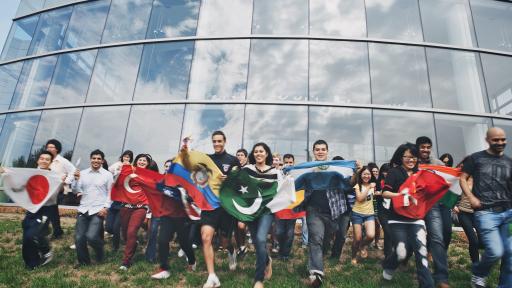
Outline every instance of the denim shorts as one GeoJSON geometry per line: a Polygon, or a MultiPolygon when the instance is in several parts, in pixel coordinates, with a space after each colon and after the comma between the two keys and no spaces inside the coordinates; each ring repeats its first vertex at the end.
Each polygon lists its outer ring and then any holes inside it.
{"type": "Polygon", "coordinates": [[[375,217],[374,214],[366,215],[367,214],[362,214],[352,211],[352,215],[351,218],[352,224],[358,224],[360,225],[368,221],[375,221],[375,217]]]}

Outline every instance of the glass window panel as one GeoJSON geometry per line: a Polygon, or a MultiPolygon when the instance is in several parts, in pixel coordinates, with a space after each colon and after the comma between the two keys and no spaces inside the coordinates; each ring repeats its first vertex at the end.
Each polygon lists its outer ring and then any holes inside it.
{"type": "Polygon", "coordinates": [[[252,31],[253,34],[289,34],[308,35],[308,0],[282,0],[278,1],[272,0],[256,0],[254,4],[252,31]]]}
{"type": "Polygon", "coordinates": [[[371,103],[370,88],[370,82],[368,69],[368,51],[367,44],[363,43],[332,41],[310,41],[310,68],[309,75],[310,79],[309,86],[310,90],[309,99],[313,101],[320,101],[342,103],[371,103]]]}
{"type": "Polygon", "coordinates": [[[512,57],[485,54],[481,53],[480,55],[482,63],[490,105],[491,111],[503,114],[512,115],[512,78],[509,76],[512,75],[512,57]]]}
{"type": "Polygon", "coordinates": [[[100,42],[110,4],[110,0],[103,0],[99,1],[93,1],[89,3],[85,3],[75,6],[71,17],[69,26],[64,43],[64,48],[70,48],[83,47],[85,46],[99,44],[100,42]]]}
{"type": "Polygon", "coordinates": [[[188,99],[227,100],[241,100],[245,99],[246,93],[250,40],[223,40],[221,41],[196,41],[191,74],[191,81],[188,94],[188,99]]]}
{"type": "Polygon", "coordinates": [[[57,56],[51,56],[25,61],[23,67],[10,107],[10,109],[32,107],[42,106],[45,102],[46,97],[52,76],[57,60],[57,56]]]}
{"type": "Polygon", "coordinates": [[[185,99],[187,90],[193,51],[194,41],[187,41],[185,42],[174,42],[158,44],[149,44],[145,45],[137,84],[135,92],[134,100],[168,100],[185,99]]]}
{"type": "Polygon", "coordinates": [[[304,40],[252,40],[251,45],[251,50],[248,87],[248,94],[247,98],[251,100],[289,100],[298,101],[307,99],[308,87],[307,75],[308,63],[308,42],[304,40]]]}
{"type": "Polygon", "coordinates": [[[315,0],[309,2],[310,8],[310,35],[329,35],[343,37],[366,37],[366,21],[364,0],[315,0]]]}
{"type": "Polygon", "coordinates": [[[226,145],[226,151],[231,154],[235,154],[237,150],[241,147],[244,118],[244,105],[239,105],[232,104],[228,105],[187,105],[186,107],[181,138],[188,136],[192,136],[192,143],[190,144],[193,149],[207,153],[213,153],[213,149],[211,139],[211,135],[214,131],[219,130],[223,131],[226,135],[227,140],[226,145]]]}
{"type": "MultiPolygon", "coordinates": [[[[71,159],[82,112],[82,108],[74,108],[72,109],[46,110],[42,113],[32,147],[30,159],[34,166],[36,165],[37,155],[43,150],[45,150],[45,144],[50,139],[58,139],[62,145],[61,155],[67,159],[71,159]]],[[[87,159],[81,159],[85,161],[87,159]]]]}
{"type": "Polygon", "coordinates": [[[34,34],[34,38],[30,46],[28,55],[39,54],[46,52],[58,50],[61,48],[71,15],[73,7],[72,6],[46,12],[42,15],[34,34]]]}
{"type": "Polygon", "coordinates": [[[359,160],[365,163],[373,161],[373,141],[371,115],[371,109],[365,109],[337,108],[332,107],[328,108],[324,107],[310,107],[309,116],[309,143],[308,147],[311,151],[313,143],[317,140],[324,139],[329,145],[329,159],[335,156],[341,156],[348,160],[359,160]]]}
{"type": "Polygon", "coordinates": [[[8,110],[12,99],[13,93],[14,93],[23,64],[23,62],[16,62],[16,63],[5,65],[0,66],[0,111],[8,110]]]}
{"type": "Polygon", "coordinates": [[[471,0],[471,5],[479,47],[493,49],[508,51],[512,51],[512,4],[506,2],[482,0],[471,0]]]}
{"type": "Polygon", "coordinates": [[[401,40],[418,41],[418,42],[423,40],[419,13],[418,2],[413,0],[390,0],[386,1],[378,0],[366,0],[367,23],[368,27],[368,36],[372,38],[383,38],[401,40]]]}
{"type": "Polygon", "coordinates": [[[476,53],[427,48],[427,53],[428,65],[430,73],[430,82],[434,108],[450,109],[477,112],[486,112],[487,108],[487,102],[484,89],[483,80],[478,57],[476,53]]]}
{"type": "Polygon", "coordinates": [[[105,29],[103,34],[102,43],[106,43],[127,41],[144,39],[147,31],[147,27],[150,16],[151,9],[153,1],[137,0],[112,0],[110,11],[107,20],[105,29]]]}
{"type": "Polygon", "coordinates": [[[199,9],[200,5],[200,0],[156,0],[153,5],[149,26],[146,37],[147,39],[175,37],[180,36],[194,36],[196,33],[199,9]]]}
{"type": "MultiPolygon", "coordinates": [[[[494,126],[499,127],[505,130],[508,140],[512,138],[512,120],[498,119],[493,119],[493,122],[494,126]]],[[[509,156],[512,155],[512,145],[508,144],[505,149],[505,154],[509,156]]]]}
{"type": "Polygon", "coordinates": [[[203,2],[200,9],[200,13],[197,36],[240,35],[249,35],[251,32],[251,26],[253,2],[252,0],[209,0],[203,2]],[[225,8],[229,6],[229,10],[225,8]]]}
{"type": "Polygon", "coordinates": [[[39,18],[39,15],[36,15],[29,17],[18,20],[13,23],[6,41],[0,58],[3,62],[3,60],[9,60],[21,57],[26,56],[32,40],[35,29],[36,29],[39,18]]]}
{"type": "Polygon", "coordinates": [[[134,86],[135,84],[142,51],[142,45],[129,46],[101,49],[98,54],[88,93],[87,102],[100,102],[127,101],[132,99],[134,86]]]}
{"type": "Polygon", "coordinates": [[[247,105],[245,118],[244,141],[244,148],[250,151],[253,145],[259,142],[265,142],[270,148],[273,153],[278,153],[281,155],[288,153],[294,154],[296,163],[307,161],[307,128],[308,123],[307,116],[308,111],[306,106],[299,106],[247,105]]]}
{"type": "Polygon", "coordinates": [[[369,44],[370,57],[372,96],[372,100],[374,104],[419,107],[432,107],[431,103],[424,48],[420,47],[403,46],[397,45],[375,44],[369,44]]]}
{"type": "Polygon", "coordinates": [[[5,116],[7,115],[4,114],[2,115],[0,115],[0,136],[1,134],[2,128],[5,120],[5,116]]]}
{"type": "MultiPolygon", "coordinates": [[[[78,159],[82,159],[78,168],[83,169],[89,167],[89,155],[92,150],[99,149],[105,153],[107,162],[111,164],[118,160],[119,156],[122,152],[123,143],[125,136],[130,106],[119,106],[117,107],[103,107],[85,108],[83,114],[79,129],[73,154],[72,162],[76,163],[78,159]]],[[[145,140],[150,141],[150,139],[145,140]]]]}
{"type": "Polygon", "coordinates": [[[45,106],[57,105],[76,104],[83,103],[87,94],[87,91],[91,77],[93,67],[97,52],[97,50],[88,50],[88,51],[72,53],[61,54],[57,63],[46,101],[45,106]]]}
{"type": "Polygon", "coordinates": [[[453,45],[469,47],[476,46],[476,41],[473,29],[473,24],[471,18],[471,10],[469,6],[468,0],[454,0],[450,1],[440,0],[420,0],[421,16],[425,41],[453,45]]]}
{"type": "Polygon", "coordinates": [[[55,7],[63,5],[72,3],[82,1],[80,0],[45,0],[45,3],[44,8],[48,8],[55,7]]]}
{"type": "Polygon", "coordinates": [[[176,156],[181,142],[180,136],[182,127],[184,109],[184,105],[147,105],[139,106],[132,106],[132,108],[123,150],[129,149],[138,153],[149,153],[157,163],[161,172],[163,172],[163,165],[166,160],[176,156]]]}
{"type": "Polygon", "coordinates": [[[439,154],[450,153],[454,159],[454,163],[458,163],[463,160],[464,157],[470,154],[487,148],[485,140],[487,128],[491,126],[491,119],[474,117],[449,115],[439,114],[435,114],[435,119],[437,139],[439,154]]]}
{"type": "Polygon", "coordinates": [[[1,165],[9,167],[27,167],[27,162],[31,149],[37,127],[37,124],[41,114],[40,110],[32,112],[28,112],[11,114],[7,115],[0,137],[0,149],[1,165]]]}
{"type": "Polygon", "coordinates": [[[43,8],[44,0],[21,0],[16,13],[16,17],[18,17],[32,13],[42,9],[43,8]]]}
{"type": "MultiPolygon", "coordinates": [[[[390,161],[394,152],[398,146],[406,142],[415,143],[417,137],[422,136],[426,136],[436,143],[433,121],[433,117],[431,113],[421,113],[405,111],[374,110],[373,115],[375,150],[375,159],[377,163],[382,164],[390,161]]],[[[433,148],[435,152],[436,147],[433,148]]]]}

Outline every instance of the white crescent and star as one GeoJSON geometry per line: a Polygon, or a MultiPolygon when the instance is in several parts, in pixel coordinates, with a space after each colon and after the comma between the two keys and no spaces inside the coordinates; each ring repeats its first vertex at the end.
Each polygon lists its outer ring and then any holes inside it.
{"type": "Polygon", "coordinates": [[[129,183],[131,179],[138,177],[138,175],[134,173],[132,173],[125,177],[124,182],[124,188],[127,192],[132,193],[138,193],[142,191],[140,190],[135,190],[130,187],[129,183]]]}
{"type": "Polygon", "coordinates": [[[240,193],[244,194],[248,193],[248,186],[241,186],[239,192],[242,192],[240,193]]]}
{"type": "Polygon", "coordinates": [[[255,200],[252,205],[248,207],[244,207],[240,205],[233,199],[232,200],[234,207],[241,213],[247,215],[252,215],[256,213],[260,208],[262,203],[262,196],[258,188],[258,196],[255,200]]]}

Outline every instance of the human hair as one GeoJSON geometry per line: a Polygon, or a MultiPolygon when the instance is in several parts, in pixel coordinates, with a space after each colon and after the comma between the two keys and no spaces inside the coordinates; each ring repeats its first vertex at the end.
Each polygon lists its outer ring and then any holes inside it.
{"type": "Polygon", "coordinates": [[[267,156],[265,160],[265,164],[271,166],[273,163],[273,156],[270,149],[268,145],[262,142],[261,142],[254,144],[254,145],[251,151],[251,152],[248,157],[249,159],[249,163],[252,164],[256,164],[256,161],[254,155],[255,148],[259,146],[263,147],[267,154],[267,156]]]}
{"type": "Polygon", "coordinates": [[[138,154],[135,158],[132,164],[132,165],[136,166],[137,165],[137,161],[141,158],[146,158],[148,164],[147,168],[149,169],[150,166],[152,161],[152,157],[148,154],[145,154],[141,153],[143,154],[138,154]]]}
{"type": "Polygon", "coordinates": [[[102,150],[96,149],[94,150],[90,153],[90,158],[91,158],[95,155],[100,155],[103,161],[105,159],[105,155],[104,152],[100,151],[102,150]]]}
{"type": "Polygon", "coordinates": [[[159,173],[159,168],[157,163],[155,162],[157,161],[151,160],[149,163],[149,164],[147,168],[148,169],[156,172],[159,173]]]}
{"type": "Polygon", "coordinates": [[[109,165],[108,164],[107,160],[105,159],[103,159],[102,166],[103,169],[108,170],[109,165]]]}
{"type": "Polygon", "coordinates": [[[39,159],[41,155],[49,155],[51,160],[49,161],[53,161],[54,157],[53,154],[50,154],[52,153],[46,150],[41,151],[38,155],[37,158],[38,159],[39,159]]]}
{"type": "Polygon", "coordinates": [[[212,133],[212,140],[213,138],[213,137],[217,135],[221,135],[222,136],[224,141],[226,141],[226,137],[224,133],[225,132],[223,132],[219,130],[215,131],[212,133]]]}
{"type": "Polygon", "coordinates": [[[248,153],[246,149],[242,148],[240,150],[239,148],[236,152],[236,154],[241,153],[243,153],[246,158],[248,155],[248,153]]]}
{"type": "Polygon", "coordinates": [[[368,183],[376,183],[376,180],[372,172],[371,173],[371,168],[368,166],[363,166],[357,173],[356,177],[358,186],[361,191],[363,182],[362,178],[362,174],[365,170],[366,171],[370,172],[370,177],[371,177],[368,183]]]}
{"type": "Polygon", "coordinates": [[[326,141],[321,139],[318,140],[316,140],[313,144],[312,148],[313,148],[314,151],[315,147],[315,146],[320,145],[325,145],[328,151],[328,145],[326,141]]]}
{"type": "Polygon", "coordinates": [[[45,147],[47,150],[47,146],[50,144],[54,145],[57,151],[57,155],[58,153],[59,155],[62,150],[62,146],[61,142],[56,139],[51,139],[47,141],[45,147]]]}
{"type": "Polygon", "coordinates": [[[133,152],[130,150],[125,150],[121,155],[119,158],[119,159],[122,163],[123,159],[123,157],[127,155],[128,157],[129,155],[129,162],[132,162],[133,160],[133,152]]]}
{"type": "MultiPolygon", "coordinates": [[[[402,158],[406,151],[410,151],[411,154],[415,157],[419,158],[419,151],[416,145],[412,143],[408,142],[407,143],[401,144],[395,151],[390,162],[394,167],[403,165],[402,164],[402,158]]],[[[417,170],[418,163],[417,161],[414,170],[417,170]]]]}
{"type": "Polygon", "coordinates": [[[295,160],[294,155],[292,154],[286,153],[288,154],[284,154],[283,157],[283,162],[284,160],[285,159],[289,159],[291,158],[294,162],[295,160]]]}
{"type": "Polygon", "coordinates": [[[370,171],[374,169],[375,168],[379,169],[379,168],[377,164],[373,162],[369,162],[367,165],[370,170],[370,171]]]}
{"type": "Polygon", "coordinates": [[[346,160],[341,156],[335,156],[331,159],[334,160],[346,160]]]}
{"type": "Polygon", "coordinates": [[[446,164],[446,166],[451,167],[453,167],[453,163],[454,161],[452,155],[448,153],[444,153],[439,159],[443,162],[444,162],[443,159],[448,158],[448,160],[446,164]]]}
{"type": "Polygon", "coordinates": [[[385,178],[384,176],[384,172],[385,173],[389,172],[390,168],[391,168],[389,163],[385,163],[383,164],[382,164],[379,170],[379,180],[381,180],[385,178]]]}
{"type": "Polygon", "coordinates": [[[280,160],[281,157],[279,153],[275,152],[273,154],[272,152],[272,157],[275,158],[279,158],[280,160]]]}
{"type": "Polygon", "coordinates": [[[416,146],[418,146],[418,147],[423,144],[428,144],[432,145],[432,141],[429,137],[425,136],[421,136],[416,139],[416,146]]]}

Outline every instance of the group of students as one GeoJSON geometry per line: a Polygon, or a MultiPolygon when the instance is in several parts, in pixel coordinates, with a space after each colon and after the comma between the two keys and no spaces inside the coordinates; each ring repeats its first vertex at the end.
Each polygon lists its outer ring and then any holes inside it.
{"type": "MultiPolygon", "coordinates": [[[[87,245],[94,249],[96,262],[102,262],[104,255],[104,228],[113,235],[113,248],[118,249],[121,235],[125,245],[120,270],[129,269],[138,244],[137,232],[149,218],[146,257],[152,262],[158,250],[159,271],[150,277],[157,279],[169,278],[169,243],[176,235],[181,249],[187,257],[189,271],[196,271],[196,262],[193,247],[194,230],[199,232],[208,277],[203,287],[220,287],[220,281],[215,272],[214,235],[218,238],[220,246],[228,250],[229,270],[237,270],[237,256],[243,256],[247,251],[244,238],[248,227],[256,255],[256,268],[253,287],[263,287],[263,282],[272,277],[272,259],[268,251],[268,236],[272,233],[279,244],[278,254],[283,261],[290,257],[296,220],[305,218],[303,229],[307,227],[308,264],[308,284],[313,287],[321,286],[324,279],[324,255],[328,254],[328,247],[332,246],[331,257],[340,258],[350,224],[353,228],[352,263],[356,264],[368,256],[368,247],[383,228],[384,238],[383,279],[391,281],[400,263],[406,261],[415,253],[417,278],[420,287],[448,287],[448,248],[451,238],[452,212],[456,212],[469,240],[470,257],[473,263],[470,287],[486,287],[486,279],[493,264],[501,259],[499,287],[512,287],[512,159],[505,155],[506,136],[502,129],[495,127],[488,129],[486,137],[489,148],[466,157],[459,165],[463,171],[459,181],[464,194],[454,210],[438,202],[423,219],[411,219],[396,213],[390,198],[404,197],[399,188],[412,174],[417,173],[419,164],[454,165],[450,155],[442,155],[441,160],[431,157],[432,142],[427,136],[418,137],[415,143],[404,143],[397,148],[390,162],[379,167],[372,163],[364,166],[358,161],[351,181],[352,190],[340,190],[339,179],[331,179],[330,183],[323,183],[321,190],[306,189],[303,203],[289,213],[264,214],[254,221],[243,223],[238,221],[219,205],[208,211],[202,211],[199,222],[189,220],[181,202],[172,201],[172,214],[152,219],[148,201],[142,192],[134,195],[129,203],[111,202],[110,195],[112,186],[123,165],[133,165],[139,168],[155,169],[156,164],[148,154],[138,154],[134,160],[132,151],[124,152],[119,161],[106,169],[102,168],[105,163],[105,155],[99,149],[90,152],[90,167],[82,171],[75,169],[70,162],[59,155],[61,144],[54,139],[48,141],[46,148],[39,156],[37,162],[38,168],[55,170],[62,174],[65,187],[80,197],[75,232],[75,242],[78,266],[91,264],[87,245]],[[432,254],[433,274],[429,268],[428,253],[432,254]],[[483,246],[485,252],[479,254],[478,246],[483,246]],[[238,251],[232,240],[234,232],[238,251]],[[275,234],[270,232],[275,221],[275,234]]],[[[271,181],[276,181],[282,173],[282,166],[295,164],[293,155],[287,153],[281,161],[264,142],[255,144],[250,152],[240,148],[235,157],[225,151],[226,137],[222,131],[215,131],[211,137],[214,153],[209,156],[221,171],[223,181],[234,166],[265,177],[271,181]]],[[[54,238],[62,236],[56,203],[50,201],[46,206],[35,213],[27,212],[23,224],[23,257],[28,268],[47,264],[53,257],[46,235],[49,221],[53,224],[54,238]]],[[[329,143],[317,139],[312,148],[315,161],[328,161],[329,143]]],[[[171,163],[170,159],[165,164],[165,172],[171,163]]],[[[332,160],[344,160],[338,156],[332,160]]]]}

